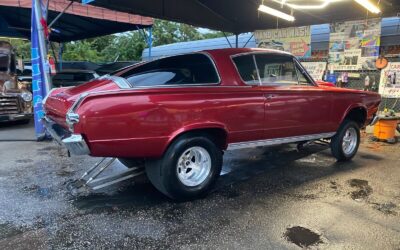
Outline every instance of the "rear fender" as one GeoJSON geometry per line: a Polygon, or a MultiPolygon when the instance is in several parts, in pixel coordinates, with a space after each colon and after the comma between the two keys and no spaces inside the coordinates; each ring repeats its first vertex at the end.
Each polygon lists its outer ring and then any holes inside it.
{"type": "MultiPolygon", "coordinates": [[[[169,139],[164,150],[164,152],[173,141],[180,136],[186,133],[200,131],[208,129],[220,129],[224,131],[227,137],[228,137],[228,130],[224,124],[217,122],[203,122],[201,123],[195,123],[186,125],[183,127],[173,132],[169,137],[169,139]]],[[[227,145],[223,145],[223,149],[226,149],[227,145]]],[[[225,140],[227,143],[228,139],[229,138],[224,138],[227,140],[225,140]]]]}

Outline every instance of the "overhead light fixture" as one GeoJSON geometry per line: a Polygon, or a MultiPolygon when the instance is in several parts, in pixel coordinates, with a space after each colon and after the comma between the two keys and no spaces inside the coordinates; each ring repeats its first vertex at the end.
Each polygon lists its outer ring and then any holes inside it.
{"type": "Polygon", "coordinates": [[[295,20],[294,16],[290,15],[275,9],[269,7],[264,5],[260,5],[258,9],[259,11],[275,16],[279,18],[281,18],[285,20],[293,22],[295,20]]]}
{"type": "Polygon", "coordinates": [[[382,11],[379,8],[368,0],[355,0],[355,2],[356,2],[365,8],[370,12],[376,14],[380,13],[382,11]]]}
{"type": "Polygon", "coordinates": [[[293,9],[300,10],[316,10],[323,9],[328,6],[328,5],[332,3],[337,2],[344,1],[342,0],[322,0],[321,3],[322,4],[318,4],[310,5],[312,4],[306,5],[290,3],[286,3],[286,5],[293,9]]]}

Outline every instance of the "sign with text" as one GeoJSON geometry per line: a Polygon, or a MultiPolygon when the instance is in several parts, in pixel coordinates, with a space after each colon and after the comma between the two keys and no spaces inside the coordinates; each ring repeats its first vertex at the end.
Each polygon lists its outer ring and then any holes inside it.
{"type": "Polygon", "coordinates": [[[323,77],[326,67],[327,63],[325,62],[303,62],[301,63],[307,71],[315,81],[322,81],[323,77]]]}
{"type": "Polygon", "coordinates": [[[381,30],[381,19],[377,18],[378,19],[373,19],[354,21],[340,22],[334,23],[330,25],[329,56],[329,62],[331,70],[370,70],[375,69],[375,61],[379,55],[379,51],[381,30]]]}
{"type": "Polygon", "coordinates": [[[295,27],[279,29],[260,30],[256,30],[254,33],[258,47],[263,48],[274,49],[281,50],[289,52],[298,57],[306,58],[311,57],[311,35],[310,26],[305,26],[301,27],[295,27]]]}
{"type": "Polygon", "coordinates": [[[379,93],[383,96],[381,97],[392,98],[400,98],[400,62],[389,62],[387,67],[381,71],[380,83],[379,86],[379,93]]]}

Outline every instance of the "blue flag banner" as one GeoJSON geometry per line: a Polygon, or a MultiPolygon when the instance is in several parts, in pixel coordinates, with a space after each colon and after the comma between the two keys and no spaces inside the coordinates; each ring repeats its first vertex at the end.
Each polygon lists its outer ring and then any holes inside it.
{"type": "MultiPolygon", "coordinates": [[[[32,73],[32,81],[33,103],[34,113],[35,133],[37,138],[43,138],[45,135],[45,129],[43,125],[40,120],[44,115],[44,113],[42,105],[42,101],[46,95],[45,81],[43,75],[45,71],[45,65],[43,65],[40,56],[40,51],[37,25],[42,25],[36,23],[35,13],[34,8],[34,0],[32,0],[31,30],[31,51],[32,73]]],[[[42,14],[46,14],[43,11],[42,14]]]]}

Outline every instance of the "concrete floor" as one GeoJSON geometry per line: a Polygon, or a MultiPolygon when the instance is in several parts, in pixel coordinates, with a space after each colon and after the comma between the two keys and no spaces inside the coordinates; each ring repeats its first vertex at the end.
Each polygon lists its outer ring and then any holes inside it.
{"type": "MultiPolygon", "coordinates": [[[[301,246],[317,249],[400,249],[400,144],[392,145],[370,142],[365,134],[359,152],[352,162],[338,163],[331,157],[329,149],[322,145],[313,145],[298,153],[294,146],[262,148],[226,152],[224,158],[224,171],[213,192],[204,199],[183,203],[174,203],[163,196],[142,177],[138,178],[135,183],[127,182],[95,194],[76,198],[67,191],[66,183],[77,178],[98,159],[87,157],[66,157],[65,152],[52,142],[10,141],[1,141],[4,137],[22,139],[32,131],[31,126],[0,126],[0,249],[107,249],[111,248],[132,249],[152,249],[156,248],[193,249],[297,249],[301,246]]],[[[114,172],[125,168],[117,163],[111,167],[114,172]]]]}

